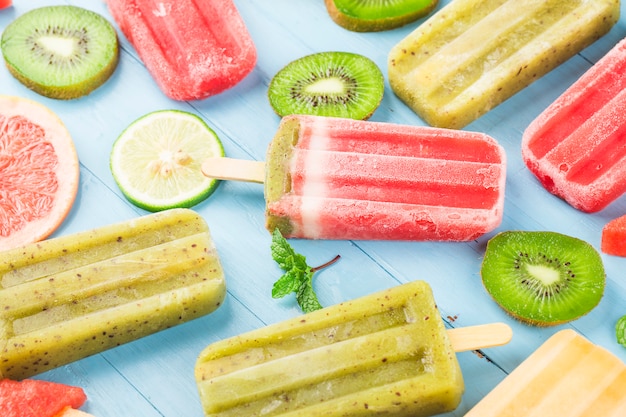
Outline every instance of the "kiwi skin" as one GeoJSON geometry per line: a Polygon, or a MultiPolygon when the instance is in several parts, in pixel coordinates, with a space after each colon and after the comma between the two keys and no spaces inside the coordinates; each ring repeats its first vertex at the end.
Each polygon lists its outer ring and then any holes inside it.
{"type": "Polygon", "coordinates": [[[499,306],[516,319],[535,326],[552,326],[561,324],[577,319],[591,311],[600,301],[604,292],[606,275],[600,254],[588,243],[580,239],[554,232],[540,231],[506,231],[498,234],[489,240],[481,268],[481,274],[484,287],[499,306]],[[546,279],[552,279],[551,283],[547,284],[546,279]]]}
{"type": "Polygon", "coordinates": [[[299,114],[349,118],[357,120],[365,120],[371,117],[382,101],[384,93],[384,77],[380,69],[371,59],[356,53],[337,51],[328,51],[306,55],[287,64],[272,79],[268,88],[268,99],[276,114],[282,117],[293,114],[299,114]],[[339,83],[343,89],[343,92],[331,91],[319,91],[331,85],[335,88],[339,83]]]}
{"type": "MultiPolygon", "coordinates": [[[[372,5],[366,16],[356,11],[350,9],[349,5],[353,4],[354,0],[347,2],[343,0],[325,0],[325,4],[330,18],[338,25],[348,30],[356,32],[376,32],[389,30],[404,26],[430,13],[438,5],[438,0],[407,0],[404,13],[396,13],[388,15],[386,8],[387,7],[376,2],[376,6],[372,5]],[[349,3],[344,8],[343,3],[349,3]]],[[[367,0],[362,0],[362,3],[367,3],[367,0]]],[[[401,0],[395,3],[402,3],[401,0]]]]}
{"type": "Polygon", "coordinates": [[[108,80],[117,67],[119,60],[119,44],[117,34],[113,27],[105,18],[94,12],[75,6],[46,6],[34,9],[20,16],[10,24],[6,28],[2,35],[1,46],[7,69],[23,85],[41,95],[51,98],[65,100],[74,99],[89,94],[108,80]],[[94,47],[90,49],[93,54],[101,53],[101,63],[91,63],[87,71],[81,63],[75,66],[75,78],[68,82],[55,79],[54,75],[46,75],[46,71],[52,73],[57,69],[34,68],[39,65],[45,65],[42,60],[37,61],[31,56],[25,56],[32,47],[32,38],[55,29],[51,24],[56,23],[57,30],[63,20],[73,25],[79,24],[86,28],[90,43],[99,43],[98,48],[94,47]],[[41,21],[42,27],[34,26],[41,21]]]}

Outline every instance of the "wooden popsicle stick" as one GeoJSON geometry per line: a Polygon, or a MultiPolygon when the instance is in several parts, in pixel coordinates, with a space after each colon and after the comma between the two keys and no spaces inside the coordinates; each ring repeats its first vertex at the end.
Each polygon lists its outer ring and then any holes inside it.
{"type": "Polygon", "coordinates": [[[209,158],[203,161],[201,169],[204,175],[210,178],[260,183],[264,183],[265,177],[265,162],[235,159],[226,157],[215,157],[209,158]]]}
{"type": "Polygon", "coordinates": [[[447,330],[449,338],[455,352],[460,352],[498,346],[508,343],[512,338],[512,329],[506,323],[492,323],[488,324],[450,329],[447,330]]]}

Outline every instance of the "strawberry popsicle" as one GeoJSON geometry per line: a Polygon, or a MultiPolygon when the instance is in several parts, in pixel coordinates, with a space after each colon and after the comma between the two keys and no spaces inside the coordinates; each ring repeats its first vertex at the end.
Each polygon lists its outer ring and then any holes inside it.
{"type": "Polygon", "coordinates": [[[528,126],[522,138],[522,155],[526,165],[548,191],[563,199],[576,208],[585,212],[595,212],[601,210],[626,192],[626,117],[626,75],[626,40],[622,40],[571,86],[528,126]]]}
{"type": "Polygon", "coordinates": [[[202,99],[219,93],[239,83],[256,65],[256,49],[245,24],[232,0],[106,0],[110,11],[120,29],[133,46],[162,91],[171,98],[177,100],[189,100],[202,99]]]}
{"type": "Polygon", "coordinates": [[[68,363],[207,314],[219,307],[225,296],[225,281],[219,259],[206,224],[200,216],[188,209],[175,209],[80,233],[55,238],[0,253],[0,378],[22,379],[68,363]]]}
{"type": "Polygon", "coordinates": [[[620,12],[620,0],[453,0],[392,48],[388,57],[389,82],[396,95],[429,124],[436,127],[462,128],[518,92],[574,55],[606,33],[617,22],[620,12]]]}
{"type": "MultiPolygon", "coordinates": [[[[315,116],[292,115],[284,118],[268,149],[264,172],[261,164],[257,165],[259,176],[264,175],[266,206],[267,227],[270,232],[278,228],[285,237],[318,239],[467,241],[493,230],[501,223],[503,211],[506,165],[504,150],[494,139],[482,133],[315,116]]],[[[203,172],[208,176],[237,179],[222,175],[227,159],[219,158],[203,163],[203,172]]]]}
{"type": "Polygon", "coordinates": [[[533,353],[473,408],[465,417],[539,417],[556,416],[579,417],[622,417],[626,415],[626,365],[617,357],[602,347],[595,345],[571,329],[558,331],[533,353]]]}
{"type": "Polygon", "coordinates": [[[385,415],[391,417],[409,416],[414,417],[427,416],[454,410],[460,401],[465,386],[455,352],[505,344],[511,339],[511,328],[501,323],[471,327],[446,331],[429,285],[422,280],[408,283],[284,321],[212,344],[201,353],[196,363],[195,376],[206,417],[255,416],[288,416],[292,417],[385,415]]]}

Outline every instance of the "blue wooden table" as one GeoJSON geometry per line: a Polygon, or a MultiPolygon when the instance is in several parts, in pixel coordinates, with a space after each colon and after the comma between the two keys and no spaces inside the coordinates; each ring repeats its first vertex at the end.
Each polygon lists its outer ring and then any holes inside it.
{"type": "MultiPolygon", "coordinates": [[[[508,346],[458,354],[467,386],[461,406],[448,416],[462,416],[537,347],[560,328],[572,328],[626,360],[626,349],[615,343],[614,322],[626,312],[626,259],[603,255],[608,281],[603,301],[590,314],[574,322],[554,328],[536,328],[511,320],[490,298],[481,285],[479,270],[486,242],[495,232],[515,229],[555,231],[582,238],[599,249],[601,228],[607,221],[626,212],[626,198],[622,198],[597,214],[583,214],[545,191],[525,167],[521,159],[520,143],[523,130],[543,109],[626,34],[626,16],[605,37],[464,129],[485,132],[498,140],[506,150],[508,161],[504,221],[496,231],[469,243],[338,241],[291,241],[292,245],[315,266],[341,254],[341,261],[316,275],[314,286],[323,305],[335,304],[416,279],[429,281],[446,324],[453,327],[503,321],[511,324],[515,334],[508,346]]],[[[35,94],[14,80],[3,66],[0,70],[0,93],[28,97],[46,105],[58,114],[73,135],[81,164],[80,191],[70,215],[54,236],[64,235],[148,214],[126,202],[111,176],[108,157],[113,141],[129,123],[149,112],[162,109],[181,109],[199,114],[219,135],[229,157],[262,160],[279,122],[265,97],[271,77],[288,62],[312,52],[341,50],[364,54],[376,62],[385,75],[388,50],[423,21],[383,33],[354,33],[342,29],[330,20],[322,0],[235,0],[258,49],[258,65],[245,80],[227,92],[201,101],[174,102],[162,94],[125,38],[120,34],[122,49],[120,64],[110,81],[87,97],[69,101],[56,101],[35,94]]],[[[225,303],[216,313],[37,376],[44,379],[82,386],[90,399],[83,409],[100,417],[138,416],[199,417],[203,416],[193,376],[194,361],[203,348],[212,342],[302,314],[292,297],[278,300],[271,299],[272,284],[282,273],[270,255],[270,235],[264,228],[264,206],[262,185],[225,181],[211,198],[193,208],[208,221],[225,270],[229,292],[225,303]]],[[[0,30],[18,15],[38,6],[67,3],[91,9],[113,21],[102,0],[14,0],[14,7],[0,11],[0,30]]],[[[386,82],[385,98],[371,120],[418,125],[425,123],[396,98],[386,82]]]]}

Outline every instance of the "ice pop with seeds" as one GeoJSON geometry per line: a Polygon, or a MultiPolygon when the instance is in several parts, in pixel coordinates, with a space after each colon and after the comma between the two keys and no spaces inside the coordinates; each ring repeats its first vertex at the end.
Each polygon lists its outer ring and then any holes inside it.
{"type": "Polygon", "coordinates": [[[482,133],[315,116],[292,115],[283,118],[277,132],[268,149],[266,163],[252,162],[248,171],[246,162],[236,161],[232,169],[228,166],[233,160],[221,158],[208,160],[203,165],[203,172],[210,177],[256,181],[265,183],[267,227],[271,232],[277,227],[285,237],[320,239],[465,241],[473,239],[496,228],[502,220],[506,170],[506,160],[503,148],[492,138],[482,133]]]}
{"type": "Polygon", "coordinates": [[[415,281],[297,317],[212,344],[201,353],[195,366],[195,376],[206,417],[253,416],[279,417],[383,415],[391,417],[409,416],[414,417],[427,416],[454,410],[458,405],[465,388],[455,351],[476,349],[508,343],[512,335],[510,327],[500,323],[461,329],[446,331],[429,285],[423,281],[415,281]],[[477,337],[484,332],[488,337],[477,337]]]}
{"type": "Polygon", "coordinates": [[[626,192],[626,147],[623,142],[626,131],[626,115],[624,111],[626,104],[626,40],[622,40],[572,85],[528,126],[522,138],[522,157],[528,167],[548,191],[563,199],[576,208],[585,212],[598,212],[626,192]]]}
{"type": "Polygon", "coordinates": [[[464,417],[509,417],[524,416],[529,417],[552,416],[585,417],[621,417],[626,415],[626,365],[609,351],[592,343],[572,329],[557,332],[525,360],[468,413],[464,417]]]}
{"type": "Polygon", "coordinates": [[[225,296],[225,283],[222,268],[206,222],[196,213],[188,209],[174,209],[79,233],[55,238],[0,253],[0,377],[19,379],[28,377],[210,313],[220,306],[225,296]]]}
{"type": "Polygon", "coordinates": [[[440,10],[392,48],[388,57],[388,72],[390,85],[398,97],[402,100],[430,125],[449,128],[462,128],[504,101],[576,54],[609,31],[619,18],[620,0],[454,0],[440,10]]]}
{"type": "Polygon", "coordinates": [[[256,64],[257,55],[255,46],[244,22],[232,0],[207,0],[203,1],[185,0],[106,0],[110,11],[120,29],[133,46],[160,88],[170,98],[178,100],[191,100],[202,99],[219,93],[234,86],[250,73],[256,64]]]}

